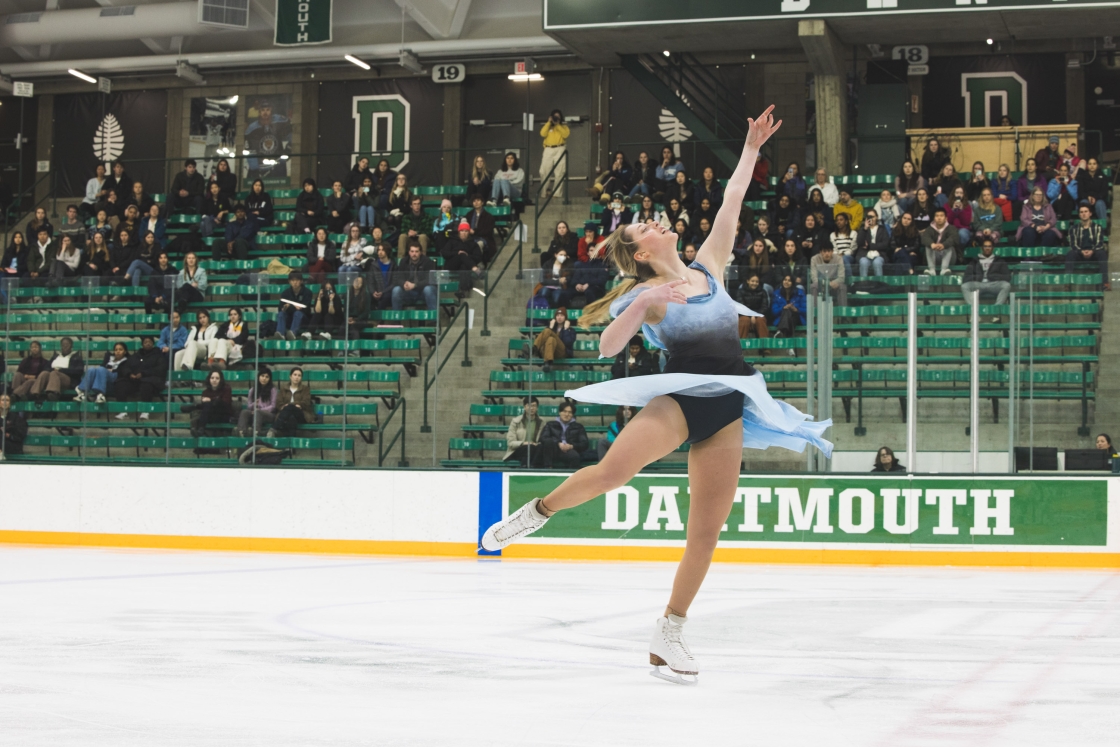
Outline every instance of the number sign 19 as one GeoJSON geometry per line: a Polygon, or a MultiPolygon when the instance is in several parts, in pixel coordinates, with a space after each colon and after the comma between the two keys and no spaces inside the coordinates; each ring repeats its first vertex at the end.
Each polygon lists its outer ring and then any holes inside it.
{"type": "Polygon", "coordinates": [[[928,47],[924,45],[914,45],[910,46],[897,46],[893,48],[891,58],[895,60],[904,60],[910,65],[926,64],[929,60],[929,54],[928,47]]]}
{"type": "Polygon", "coordinates": [[[432,66],[432,78],[435,83],[459,83],[463,81],[465,77],[465,66],[462,64],[440,64],[432,66]]]}

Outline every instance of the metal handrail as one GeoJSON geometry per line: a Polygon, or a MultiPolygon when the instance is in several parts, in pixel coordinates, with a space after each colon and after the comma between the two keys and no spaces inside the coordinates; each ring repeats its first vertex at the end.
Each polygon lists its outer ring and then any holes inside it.
{"type": "Polygon", "coordinates": [[[28,214],[33,212],[39,207],[44,205],[49,201],[53,202],[52,217],[57,217],[56,172],[52,171],[42,175],[26,189],[13,197],[13,202],[3,213],[4,246],[9,245],[11,238],[10,234],[17,229],[19,219],[28,214]],[[50,180],[50,188],[42,199],[34,201],[35,192],[45,180],[50,180]],[[21,207],[26,195],[34,202],[26,209],[21,207]]]}
{"type": "Polygon", "coordinates": [[[429,381],[429,367],[432,360],[432,355],[425,359],[423,377],[424,386],[423,407],[423,422],[419,432],[426,433],[431,432],[431,426],[428,420],[429,400],[429,392],[436,382],[440,374],[461,341],[464,347],[464,356],[460,367],[471,367],[473,364],[469,356],[469,304],[463,301],[457,308],[445,330],[437,339],[437,343],[448,335],[460,317],[464,320],[463,328],[439,363],[433,375],[429,381]]]}
{"type": "MultiPolygon", "coordinates": [[[[537,190],[536,199],[534,203],[535,212],[534,221],[534,245],[531,253],[540,253],[539,240],[539,221],[540,215],[548,206],[558,190],[554,189],[542,203],[541,196],[545,186],[551,179],[558,166],[562,163],[567,167],[567,161],[569,153],[566,148],[546,176],[542,178],[537,190]]],[[[568,180],[566,177],[563,181],[563,205],[570,204],[568,189],[568,180]]]]}
{"type": "Polygon", "coordinates": [[[395,403],[384,423],[378,430],[379,435],[378,442],[378,467],[383,466],[387,454],[391,451],[398,440],[400,441],[400,457],[396,466],[404,468],[409,466],[405,453],[406,441],[406,401],[404,397],[398,397],[395,403]],[[390,441],[387,448],[384,443],[385,430],[394,416],[399,410],[401,414],[400,427],[390,441]]]}
{"type": "Polygon", "coordinates": [[[523,238],[521,236],[524,225],[519,219],[512,227],[511,231],[495,255],[495,259],[501,255],[502,251],[509,243],[516,232],[518,238],[517,247],[508,257],[505,264],[494,279],[492,285],[490,280],[491,272],[489,267],[484,277],[483,326],[479,336],[487,337],[492,335],[488,325],[488,315],[489,297],[496,288],[515,257],[518,261],[518,271],[515,279],[522,279],[523,238]]]}

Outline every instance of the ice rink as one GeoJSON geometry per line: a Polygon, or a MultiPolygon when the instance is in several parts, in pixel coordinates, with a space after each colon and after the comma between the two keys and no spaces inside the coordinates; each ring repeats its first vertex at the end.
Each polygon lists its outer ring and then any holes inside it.
{"type": "Polygon", "coordinates": [[[671,583],[673,564],[598,564],[0,547],[0,744],[7,746],[414,745],[436,746],[617,745],[1017,745],[1116,745],[1120,739],[1120,574],[1097,572],[718,565],[714,568],[685,629],[701,667],[701,684],[691,689],[649,678],[646,645],[671,583]]]}

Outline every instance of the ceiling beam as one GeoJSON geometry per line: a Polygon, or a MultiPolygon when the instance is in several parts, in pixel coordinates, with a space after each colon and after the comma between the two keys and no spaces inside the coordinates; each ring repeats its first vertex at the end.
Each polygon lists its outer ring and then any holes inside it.
{"type": "Polygon", "coordinates": [[[20,45],[15,45],[10,48],[14,51],[24,60],[30,61],[39,59],[38,53],[32,49],[28,47],[20,45]]]}
{"type": "Polygon", "coordinates": [[[417,22],[426,33],[434,39],[455,39],[461,36],[472,0],[451,0],[451,8],[440,0],[395,0],[398,6],[405,10],[412,19],[417,22]]]}

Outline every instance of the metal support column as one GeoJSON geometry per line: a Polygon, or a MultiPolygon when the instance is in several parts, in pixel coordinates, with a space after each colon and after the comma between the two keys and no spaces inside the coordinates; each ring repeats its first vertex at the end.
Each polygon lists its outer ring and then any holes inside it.
{"type": "Polygon", "coordinates": [[[1019,332],[1018,328],[1019,316],[1019,309],[1016,295],[1013,291],[1009,297],[1010,309],[1009,332],[1009,359],[1008,368],[1009,374],[1007,423],[1008,427],[1008,461],[1007,470],[1009,474],[1015,472],[1015,457],[1014,453],[1018,412],[1019,358],[1019,332]]]}
{"type": "Polygon", "coordinates": [[[907,466],[912,473],[917,471],[916,459],[917,411],[917,293],[912,291],[908,295],[907,383],[907,411],[906,415],[907,433],[907,466]]]}
{"type": "MultiPolygon", "coordinates": [[[[817,349],[814,339],[814,316],[816,308],[816,298],[811,292],[806,299],[806,380],[807,386],[806,413],[812,416],[814,412],[815,401],[814,396],[814,389],[815,353],[817,349]]],[[[815,472],[817,465],[817,449],[806,449],[808,472],[815,472]]]]}
{"type": "Polygon", "coordinates": [[[974,291],[972,295],[971,316],[970,365],[970,444],[971,470],[973,474],[979,473],[979,394],[980,382],[979,359],[979,328],[980,298],[979,291],[974,291]]]}

